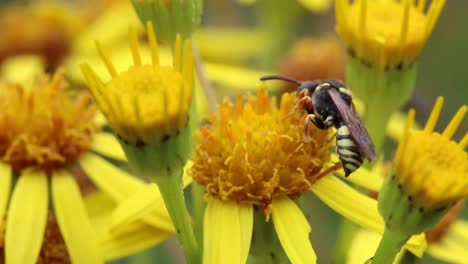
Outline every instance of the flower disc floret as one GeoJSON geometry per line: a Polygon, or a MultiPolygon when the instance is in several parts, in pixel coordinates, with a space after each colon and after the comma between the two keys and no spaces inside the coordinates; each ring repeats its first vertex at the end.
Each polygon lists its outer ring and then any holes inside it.
{"type": "Polygon", "coordinates": [[[211,125],[203,127],[196,133],[195,138],[197,143],[192,172],[194,180],[206,186],[209,195],[221,199],[266,206],[275,198],[287,197],[296,198],[309,189],[313,183],[321,178],[321,172],[325,164],[330,160],[329,143],[329,132],[317,129],[312,129],[311,134],[312,142],[303,144],[302,133],[302,125],[304,114],[290,114],[294,111],[296,96],[292,94],[284,94],[281,99],[280,107],[276,107],[276,100],[269,97],[265,90],[260,90],[256,96],[250,96],[245,103],[243,97],[238,97],[234,105],[226,100],[220,105],[219,112],[212,115],[209,119],[211,125]]]}
{"type": "Polygon", "coordinates": [[[118,73],[98,43],[97,48],[112,77],[111,81],[104,84],[87,63],[81,66],[83,73],[97,103],[120,138],[125,142],[138,145],[144,143],[165,141],[173,135],[177,135],[187,123],[192,104],[193,76],[193,59],[190,41],[186,41],[183,48],[180,35],[176,39],[173,66],[164,66],[159,64],[159,57],[156,37],[151,23],[147,22],[149,44],[152,52],[152,64],[143,64],[141,60],[138,45],[137,36],[134,29],[130,28],[129,35],[134,64],[126,70],[118,73]]]}
{"type": "Polygon", "coordinates": [[[360,0],[355,1],[345,0],[337,0],[336,9],[337,22],[336,26],[336,30],[348,47],[352,55],[355,55],[366,63],[381,68],[399,68],[412,64],[432,32],[441,11],[446,1],[442,0],[431,1],[426,8],[426,1],[360,0]]]}
{"type": "MultiPolygon", "coordinates": [[[[404,192],[409,193],[415,203],[428,210],[445,208],[468,196],[468,156],[464,149],[466,146],[466,134],[463,142],[457,143],[451,138],[457,128],[461,122],[467,110],[466,106],[461,107],[447,127],[442,133],[434,132],[433,130],[442,106],[443,98],[439,98],[428,122],[425,129],[420,131],[410,131],[410,126],[407,126],[404,138],[399,146],[395,160],[395,180],[397,180],[404,192]]],[[[409,125],[413,122],[409,120],[409,125]]]]}
{"type": "Polygon", "coordinates": [[[72,163],[83,153],[90,149],[93,134],[97,131],[97,127],[93,122],[95,108],[90,106],[90,97],[85,93],[73,100],[67,97],[64,90],[65,84],[63,80],[63,72],[58,72],[51,81],[49,76],[43,76],[38,80],[33,88],[29,88],[2,81],[0,85],[0,101],[2,105],[0,112],[0,157],[2,161],[11,165],[16,171],[29,167],[34,167],[49,170],[72,163]]]}
{"type": "MultiPolygon", "coordinates": [[[[118,102],[122,116],[109,115],[110,121],[118,130],[123,131],[119,135],[124,138],[130,137],[134,128],[137,127],[142,131],[142,138],[150,138],[155,136],[154,133],[160,134],[160,138],[166,136],[158,131],[180,131],[186,123],[188,116],[190,102],[181,103],[180,101],[184,96],[184,84],[182,74],[171,67],[154,67],[151,65],[145,65],[138,67],[132,67],[121,73],[107,85],[109,97],[119,101],[118,102]],[[141,113],[136,112],[135,103],[137,103],[141,113]],[[129,96],[129,100],[125,100],[125,95],[129,96]],[[132,96],[135,100],[131,100],[132,96]]],[[[105,113],[109,113],[113,110],[104,108],[105,113]]]]}

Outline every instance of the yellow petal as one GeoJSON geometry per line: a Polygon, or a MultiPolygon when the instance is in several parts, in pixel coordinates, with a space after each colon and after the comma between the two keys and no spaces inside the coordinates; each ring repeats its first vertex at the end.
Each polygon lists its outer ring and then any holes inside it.
{"type": "Polygon", "coordinates": [[[466,241],[468,241],[468,221],[464,220],[457,220],[451,225],[450,230],[450,234],[455,234],[462,239],[466,241]]]}
{"type": "Polygon", "coordinates": [[[117,203],[105,193],[101,192],[97,192],[89,195],[84,198],[84,202],[89,216],[92,222],[93,227],[97,230],[103,255],[106,260],[110,260],[127,256],[134,254],[158,243],[170,237],[173,233],[151,227],[139,221],[135,221],[120,229],[118,235],[112,235],[109,231],[111,217],[117,203]]]}
{"type": "Polygon", "coordinates": [[[131,255],[155,245],[167,239],[174,234],[173,232],[169,232],[152,227],[141,222],[133,222],[131,230],[133,231],[117,236],[110,235],[103,238],[101,242],[104,256],[105,256],[106,260],[111,260],[131,255]]]}
{"type": "Polygon", "coordinates": [[[79,188],[72,175],[65,171],[58,171],[53,174],[52,179],[52,195],[55,212],[58,224],[68,250],[68,252],[73,263],[103,263],[100,247],[96,233],[91,224],[84,206],[81,196],[79,188]]]}
{"type": "Polygon", "coordinates": [[[128,26],[130,24],[135,25],[139,25],[138,19],[130,3],[129,2],[122,4],[114,5],[101,14],[98,18],[92,22],[89,26],[85,27],[86,30],[80,33],[75,41],[74,46],[77,53],[90,53],[95,52],[94,41],[98,40],[106,46],[111,46],[124,41],[127,36],[128,26]]]}
{"type": "Polygon", "coordinates": [[[86,209],[92,225],[96,231],[97,235],[101,238],[106,237],[108,233],[111,216],[115,207],[117,203],[105,193],[100,191],[94,193],[88,194],[83,200],[86,209]]]}
{"type": "MultiPolygon", "coordinates": [[[[1,219],[3,219],[5,210],[9,199],[11,189],[12,179],[12,174],[11,167],[5,164],[0,162],[0,215],[1,219]]],[[[0,220],[0,230],[3,230],[2,226],[4,222],[0,220]]]]}
{"type": "Polygon", "coordinates": [[[320,12],[326,11],[330,6],[332,2],[331,0],[299,0],[300,3],[305,7],[313,11],[320,12]]]}
{"type": "Polygon", "coordinates": [[[83,169],[91,180],[99,187],[99,189],[108,194],[115,201],[121,201],[131,195],[137,190],[145,185],[145,183],[136,178],[124,171],[114,166],[102,158],[92,153],[87,153],[80,158],[80,164],[83,169]]]}
{"type": "Polygon", "coordinates": [[[246,263],[251,241],[253,226],[253,207],[250,205],[245,205],[230,201],[223,201],[216,199],[210,199],[205,210],[204,225],[204,236],[203,259],[203,264],[216,264],[220,263],[227,264],[242,264],[246,263]]]}
{"type": "MultiPolygon", "coordinates": [[[[384,227],[384,223],[377,209],[377,201],[359,192],[334,176],[329,176],[323,178],[313,185],[311,189],[319,198],[331,208],[339,213],[351,221],[370,230],[383,234],[384,227]]],[[[409,250],[417,256],[422,256],[423,253],[427,245],[424,234],[412,236],[405,246],[409,250]]]]}
{"type": "MultiPolygon", "coordinates": [[[[261,54],[262,49],[265,45],[261,44],[266,42],[259,30],[245,27],[228,27],[203,27],[194,34],[195,42],[202,58],[206,61],[212,61],[221,62],[232,65],[237,65],[257,57],[261,54]],[[226,46],[239,47],[235,49],[226,49],[226,46]]],[[[209,74],[207,78],[211,78],[209,74]]]]}
{"type": "Polygon", "coordinates": [[[111,227],[110,225],[111,232],[118,232],[119,227],[124,227],[135,220],[142,219],[146,223],[164,230],[171,233],[175,231],[172,223],[158,188],[156,184],[148,184],[137,190],[134,195],[120,203],[113,213],[111,220],[111,227]]]}
{"type": "Polygon", "coordinates": [[[430,244],[427,251],[429,255],[435,258],[451,263],[466,263],[466,260],[468,260],[468,222],[463,220],[458,220],[450,226],[448,233],[444,236],[442,240],[438,242],[430,244]]]}
{"type": "MultiPolygon", "coordinates": [[[[111,231],[116,232],[127,224],[140,219],[144,222],[155,227],[171,232],[174,232],[174,228],[169,216],[163,200],[158,188],[156,184],[146,184],[134,190],[133,194],[128,196],[128,198],[120,202],[112,217],[111,226],[111,231]]],[[[187,172],[192,165],[192,162],[188,162],[185,167],[183,176],[184,184],[184,188],[193,181],[187,172]]]]}
{"type": "Polygon", "coordinates": [[[94,135],[92,145],[92,149],[97,152],[104,155],[117,160],[125,161],[127,160],[125,154],[117,140],[112,134],[108,133],[101,132],[94,135]]]}
{"type": "MultiPolygon", "coordinates": [[[[238,93],[240,90],[238,89],[243,89],[247,91],[257,91],[260,84],[261,83],[259,79],[262,76],[270,75],[273,73],[266,72],[256,71],[238,67],[215,63],[205,63],[205,68],[207,75],[211,81],[221,84],[228,87],[236,87],[237,90],[233,91],[238,93]]],[[[269,84],[266,89],[273,89],[277,87],[273,84],[269,84]]]]}
{"type": "Polygon", "coordinates": [[[94,122],[100,127],[102,127],[107,124],[107,121],[105,117],[102,112],[98,111],[97,111],[94,116],[94,122]]]}
{"type": "Polygon", "coordinates": [[[249,5],[255,3],[256,0],[238,0],[238,1],[240,4],[249,5]]]}
{"type": "Polygon", "coordinates": [[[290,199],[286,198],[286,199],[273,200],[271,207],[272,207],[272,216],[275,229],[282,246],[290,261],[294,264],[305,264],[316,263],[317,259],[309,239],[309,234],[311,230],[309,223],[298,206],[290,199]]]}
{"type": "Polygon", "coordinates": [[[43,172],[37,171],[26,171],[19,177],[12,195],[8,212],[6,225],[5,244],[5,257],[6,263],[11,263],[32,264],[36,262],[42,243],[47,220],[48,194],[47,176],[43,172]]]}
{"type": "MultiPolygon", "coordinates": [[[[355,234],[350,244],[346,261],[346,264],[362,264],[366,261],[373,256],[382,237],[383,236],[376,233],[368,230],[360,229],[355,234]]],[[[398,254],[395,259],[393,263],[400,263],[401,258],[404,256],[405,249],[402,249],[398,254]]]]}

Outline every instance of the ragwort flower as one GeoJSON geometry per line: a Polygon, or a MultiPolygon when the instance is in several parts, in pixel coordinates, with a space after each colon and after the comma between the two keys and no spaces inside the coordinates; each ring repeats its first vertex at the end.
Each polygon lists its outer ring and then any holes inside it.
{"type": "Polygon", "coordinates": [[[347,46],[350,54],[365,63],[382,70],[386,69],[405,68],[414,63],[422,48],[427,41],[432,32],[445,3],[445,0],[440,0],[432,1],[426,6],[426,1],[362,0],[355,1],[345,0],[336,0],[336,30],[347,46]]]}
{"type": "Polygon", "coordinates": [[[2,36],[0,39],[0,62],[3,62],[7,58],[19,55],[32,54],[40,55],[44,58],[48,71],[54,71],[60,64],[66,55],[70,52],[74,36],[82,26],[82,22],[68,9],[63,6],[44,5],[20,6],[14,6],[2,7],[0,10],[0,26],[2,29],[2,36]]]}
{"type": "MultiPolygon", "coordinates": [[[[0,218],[0,230],[5,230],[1,237],[0,246],[4,253],[6,263],[34,263],[42,261],[47,263],[51,258],[80,263],[101,263],[105,260],[113,259],[132,254],[165,239],[175,232],[165,207],[158,208],[158,219],[147,217],[138,225],[134,224],[114,230],[110,229],[110,221],[101,216],[113,208],[116,204],[124,200],[136,190],[145,188],[149,185],[109,163],[101,155],[118,162],[126,162],[125,156],[118,142],[110,133],[102,131],[105,121],[90,103],[88,94],[80,94],[74,100],[67,97],[62,72],[58,72],[51,80],[48,76],[42,76],[32,88],[4,81],[0,81],[0,101],[4,105],[0,112],[0,218]],[[100,208],[98,217],[84,203],[81,196],[89,191],[82,188],[82,183],[86,176],[105,194],[109,203],[93,200],[93,206],[100,208]],[[126,243],[136,238],[140,243],[126,243]],[[53,207],[49,209],[49,196],[51,200],[53,207]]],[[[159,192],[152,198],[163,202],[159,192]]]]}
{"type": "Polygon", "coordinates": [[[357,97],[366,102],[367,111],[363,119],[376,147],[377,153],[381,150],[384,141],[385,129],[392,113],[409,100],[415,86],[417,71],[417,58],[422,48],[427,41],[434,28],[445,3],[445,0],[426,1],[362,0],[353,1],[347,0],[336,0],[336,30],[346,46],[349,54],[346,77],[347,83],[353,90],[353,94],[357,97]]]}
{"type": "Polygon", "coordinates": [[[183,170],[191,150],[192,134],[193,129],[197,122],[197,115],[194,102],[193,83],[193,68],[194,62],[191,50],[191,44],[190,40],[184,41],[183,48],[180,35],[176,38],[174,51],[173,66],[164,66],[159,64],[158,44],[152,23],[148,21],[147,26],[149,44],[151,48],[151,63],[143,63],[139,50],[137,34],[133,28],[129,28],[129,38],[134,65],[119,73],[98,42],[97,48],[112,78],[108,83],[104,83],[91,68],[88,64],[82,64],[81,69],[97,104],[104,114],[113,128],[129,162],[140,175],[150,178],[157,184],[177,231],[177,235],[181,246],[185,251],[188,261],[192,263],[197,261],[198,255],[197,244],[190,223],[188,212],[185,206],[182,185],[183,170]]]}
{"type": "Polygon", "coordinates": [[[59,72],[51,80],[46,75],[39,79],[33,88],[28,88],[15,84],[2,81],[0,85],[0,100],[3,106],[0,112],[0,182],[0,212],[2,219],[6,211],[5,232],[5,263],[33,263],[38,259],[40,250],[44,240],[44,234],[48,217],[49,197],[51,197],[55,216],[71,260],[75,262],[100,263],[103,259],[98,238],[89,220],[82,201],[79,188],[74,176],[78,163],[93,179],[96,175],[104,179],[89,162],[107,163],[89,151],[94,150],[120,160],[125,158],[117,142],[111,139],[107,133],[99,132],[99,127],[94,121],[94,107],[89,106],[89,97],[83,95],[74,100],[67,99],[64,94],[63,73],[59,72]],[[52,186],[49,191],[49,180],[52,186]]]}
{"type": "MultiPolygon", "coordinates": [[[[238,97],[235,104],[225,101],[220,106],[219,111],[209,118],[210,125],[201,128],[194,137],[197,143],[191,173],[194,180],[206,187],[207,203],[204,219],[204,263],[245,263],[250,251],[255,208],[259,209],[268,221],[271,216],[279,240],[289,260],[294,263],[316,263],[316,257],[309,240],[310,227],[301,210],[293,200],[310,189],[327,204],[351,220],[374,230],[382,232],[384,225],[378,215],[376,201],[358,192],[334,176],[323,177],[338,168],[329,164],[331,157],[329,150],[331,132],[313,128],[311,135],[311,143],[303,143],[301,123],[303,115],[290,115],[294,108],[297,98],[292,94],[283,94],[279,109],[275,99],[270,98],[264,90],[260,90],[256,96],[250,96],[245,103],[243,97],[238,97]]],[[[419,237],[412,241],[414,251],[421,255],[425,240],[419,237]]],[[[268,256],[281,254],[276,248],[270,248],[268,252],[262,252],[268,256]]],[[[255,221],[261,224],[263,219],[255,217],[255,221]]]]}
{"type": "Polygon", "coordinates": [[[398,250],[402,243],[411,235],[423,232],[435,225],[450,207],[460,200],[468,196],[468,159],[467,154],[464,150],[468,142],[468,136],[465,132],[463,139],[458,143],[451,139],[467,111],[467,106],[462,106],[442,133],[433,131],[439,116],[443,102],[443,98],[439,97],[423,130],[413,130],[414,111],[410,112],[406,126],[404,135],[400,141],[394,161],[394,171],[391,177],[387,178],[379,195],[379,210],[386,223],[387,230],[376,254],[376,261],[382,261],[382,259],[392,259],[383,251],[378,250],[389,245],[385,244],[393,244],[394,250],[398,250]]]}

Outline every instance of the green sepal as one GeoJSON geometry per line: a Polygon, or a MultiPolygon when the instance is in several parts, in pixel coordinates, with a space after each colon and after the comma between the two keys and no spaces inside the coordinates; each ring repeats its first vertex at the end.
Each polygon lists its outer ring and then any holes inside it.
{"type": "Polygon", "coordinates": [[[130,164],[136,171],[140,175],[150,178],[157,184],[176,231],[176,236],[180,246],[184,252],[188,264],[197,264],[201,263],[201,256],[197,241],[192,227],[189,213],[187,209],[183,191],[183,177],[184,167],[191,154],[192,148],[193,135],[199,124],[199,120],[195,100],[195,94],[193,94],[190,110],[186,125],[181,129],[171,134],[159,141],[136,143],[129,143],[124,139],[117,137],[123,149],[130,164]]]}
{"type": "Polygon", "coordinates": [[[424,206],[413,199],[411,195],[405,192],[404,188],[395,178],[387,177],[382,188],[382,190],[379,194],[378,209],[384,220],[388,230],[408,236],[421,233],[426,231],[433,227],[442,217],[450,207],[427,210],[424,206]]]}
{"type": "Polygon", "coordinates": [[[297,1],[271,0],[260,0],[258,3],[258,9],[261,25],[261,29],[264,35],[263,38],[267,40],[264,50],[262,65],[261,66],[266,69],[273,69],[277,67],[277,63],[288,47],[295,36],[294,29],[298,27],[298,24],[305,13],[305,11],[297,1]]]}
{"type": "Polygon", "coordinates": [[[414,89],[417,77],[417,64],[415,63],[400,68],[382,69],[365,63],[354,56],[348,56],[348,60],[346,70],[346,81],[355,96],[363,101],[366,105],[366,109],[363,121],[376,147],[376,151],[380,152],[382,148],[385,136],[386,128],[391,115],[396,111],[410,99],[414,89]]]}
{"type": "Polygon", "coordinates": [[[186,125],[181,130],[176,131],[159,141],[136,143],[130,143],[119,137],[117,138],[125,153],[130,165],[141,175],[154,180],[158,177],[172,177],[182,171],[187,161],[191,154],[193,141],[193,134],[199,123],[198,114],[196,110],[195,95],[193,95],[192,102],[186,125]]]}
{"type": "Polygon", "coordinates": [[[156,30],[159,40],[169,44],[173,50],[175,42],[176,36],[179,33],[183,39],[190,38],[193,32],[200,26],[203,8],[203,0],[172,0],[170,5],[166,6],[162,0],[132,0],[133,6],[141,22],[145,25],[148,20],[152,22],[156,30]]]}

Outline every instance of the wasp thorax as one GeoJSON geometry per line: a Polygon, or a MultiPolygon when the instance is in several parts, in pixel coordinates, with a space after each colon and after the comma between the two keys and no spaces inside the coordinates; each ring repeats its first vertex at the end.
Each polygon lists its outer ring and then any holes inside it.
{"type": "Polygon", "coordinates": [[[47,75],[39,79],[34,88],[25,88],[20,85],[16,85],[0,81],[0,101],[4,104],[0,110],[0,158],[5,162],[10,164],[16,171],[29,167],[34,167],[48,170],[58,167],[63,167],[75,161],[79,156],[90,148],[93,134],[97,128],[93,121],[95,108],[90,106],[90,98],[86,95],[82,95],[73,100],[66,97],[64,93],[63,73],[57,73],[51,81],[47,75]]]}
{"type": "Polygon", "coordinates": [[[196,151],[193,158],[194,164],[191,171],[195,181],[206,186],[208,194],[221,199],[266,206],[274,199],[287,196],[293,198],[298,197],[323,175],[322,170],[325,164],[330,160],[329,143],[329,132],[313,128],[311,132],[311,143],[303,143],[303,134],[302,123],[305,113],[296,114],[291,116],[297,100],[294,94],[284,94],[281,99],[280,107],[278,108],[274,99],[269,97],[265,90],[260,90],[257,96],[250,96],[245,103],[243,97],[238,97],[234,105],[227,101],[222,103],[218,112],[212,115],[209,119],[211,125],[203,127],[195,134],[196,146],[196,151]]]}

